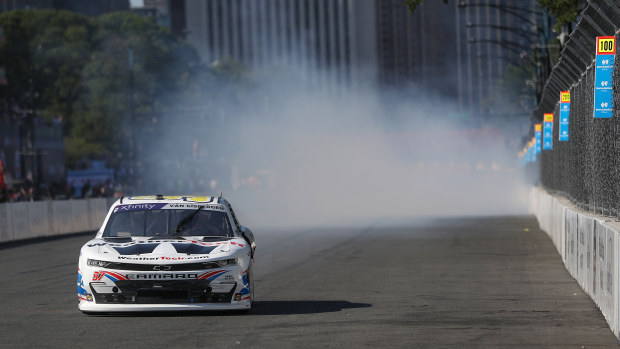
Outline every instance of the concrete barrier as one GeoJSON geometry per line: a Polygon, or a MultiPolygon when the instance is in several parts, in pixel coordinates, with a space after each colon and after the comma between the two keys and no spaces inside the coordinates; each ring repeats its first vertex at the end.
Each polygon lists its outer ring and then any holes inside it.
{"type": "Polygon", "coordinates": [[[618,337],[620,332],[620,315],[618,310],[620,306],[619,281],[620,223],[607,217],[597,215],[580,210],[564,198],[556,197],[539,187],[530,189],[529,210],[537,217],[540,226],[549,236],[555,245],[568,271],[598,306],[614,334],[618,337]]]}
{"type": "Polygon", "coordinates": [[[117,200],[113,199],[98,198],[96,199],[27,202],[7,203],[0,204],[0,243],[26,239],[75,233],[99,230],[110,206],[117,200]]]}

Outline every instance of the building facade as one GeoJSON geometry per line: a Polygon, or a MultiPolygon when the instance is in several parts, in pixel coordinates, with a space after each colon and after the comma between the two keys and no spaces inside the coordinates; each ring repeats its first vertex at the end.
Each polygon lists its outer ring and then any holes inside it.
{"type": "Polygon", "coordinates": [[[187,39],[196,46],[205,62],[212,63],[227,56],[253,69],[268,69],[285,65],[314,85],[327,87],[356,85],[368,81],[373,83],[376,79],[376,64],[377,56],[375,19],[376,15],[375,0],[211,0],[207,1],[185,1],[187,39]]]}
{"type": "Polygon", "coordinates": [[[106,13],[117,11],[121,11],[129,9],[129,0],[91,0],[87,1],[77,0],[4,0],[0,2],[0,12],[21,9],[51,9],[66,10],[90,16],[97,16],[106,13]]]}
{"type": "Polygon", "coordinates": [[[379,59],[379,79],[382,85],[402,87],[410,84],[423,93],[444,97],[456,101],[460,113],[471,115],[484,115],[493,114],[493,101],[508,64],[519,65],[541,54],[540,47],[536,47],[544,25],[542,12],[535,1],[529,0],[518,3],[506,0],[427,1],[418,6],[413,14],[404,9],[401,0],[377,0],[378,8],[377,18],[379,59]]]}

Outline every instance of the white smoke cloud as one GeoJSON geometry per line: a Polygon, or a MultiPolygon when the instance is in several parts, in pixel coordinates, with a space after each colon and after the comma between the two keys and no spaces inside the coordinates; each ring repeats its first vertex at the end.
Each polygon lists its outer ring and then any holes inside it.
{"type": "MultiPolygon", "coordinates": [[[[297,79],[280,77],[265,84],[255,83],[249,108],[222,111],[215,128],[211,122],[178,124],[159,142],[168,149],[168,157],[183,159],[193,150],[180,147],[171,152],[179,133],[203,139],[211,137],[218,142],[203,142],[207,156],[200,163],[218,169],[200,174],[203,187],[190,188],[193,194],[204,194],[205,189],[216,195],[221,191],[235,206],[244,223],[252,227],[286,227],[381,224],[424,217],[483,215],[525,214],[525,205],[519,200],[522,187],[514,150],[506,145],[507,138],[519,138],[497,128],[475,129],[463,122],[450,119],[456,109],[451,101],[417,97],[417,92],[394,94],[370,88],[343,88],[338,96],[329,95],[321,89],[300,88],[305,84],[297,79]]],[[[163,178],[175,178],[178,169],[165,167],[159,172],[171,171],[163,178]]]]}

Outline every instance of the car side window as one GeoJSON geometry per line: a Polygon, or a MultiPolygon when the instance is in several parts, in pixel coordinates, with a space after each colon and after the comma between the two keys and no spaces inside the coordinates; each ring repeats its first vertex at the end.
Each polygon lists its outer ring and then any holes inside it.
{"type": "Polygon", "coordinates": [[[241,228],[236,216],[234,212],[234,211],[229,203],[228,202],[228,207],[230,211],[234,221],[236,228],[240,230],[241,228]]]}

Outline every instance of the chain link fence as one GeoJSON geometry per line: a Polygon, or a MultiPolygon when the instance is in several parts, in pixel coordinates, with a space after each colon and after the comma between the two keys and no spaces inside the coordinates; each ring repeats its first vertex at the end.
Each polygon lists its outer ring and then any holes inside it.
{"type": "Polygon", "coordinates": [[[538,108],[533,112],[532,119],[533,123],[542,123],[544,113],[554,112],[553,137],[553,150],[543,150],[540,156],[540,178],[543,186],[553,192],[559,193],[567,197],[581,208],[589,211],[611,216],[620,217],[620,120],[620,52],[617,48],[620,25],[620,0],[596,0],[590,2],[582,13],[581,18],[562,51],[560,60],[553,70],[544,88],[538,108]],[[596,47],[596,36],[616,36],[616,53],[613,77],[613,96],[614,102],[613,119],[593,118],[596,47]],[[569,118],[569,142],[558,142],[561,91],[571,91],[571,106],[569,118]]]}

